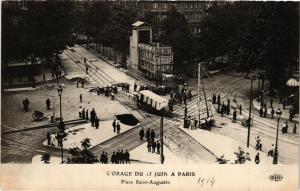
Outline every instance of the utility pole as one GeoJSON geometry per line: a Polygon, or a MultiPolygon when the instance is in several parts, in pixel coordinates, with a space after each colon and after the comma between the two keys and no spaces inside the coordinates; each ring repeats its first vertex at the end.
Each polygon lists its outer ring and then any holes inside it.
{"type": "Polygon", "coordinates": [[[200,122],[201,118],[200,103],[201,100],[200,95],[200,85],[201,73],[200,66],[201,68],[201,63],[199,63],[198,66],[198,111],[199,115],[198,113],[199,120],[198,118],[199,124],[199,126],[201,126],[200,122]]]}
{"type": "Polygon", "coordinates": [[[160,156],[161,164],[165,163],[164,162],[163,146],[163,122],[164,108],[161,110],[161,119],[160,123],[161,121],[160,126],[160,135],[161,149],[160,156]]]}
{"type": "Polygon", "coordinates": [[[253,76],[251,76],[251,84],[250,99],[249,112],[248,123],[248,127],[247,142],[247,148],[249,148],[250,134],[251,120],[251,115],[252,101],[252,92],[253,80],[253,76]]]}

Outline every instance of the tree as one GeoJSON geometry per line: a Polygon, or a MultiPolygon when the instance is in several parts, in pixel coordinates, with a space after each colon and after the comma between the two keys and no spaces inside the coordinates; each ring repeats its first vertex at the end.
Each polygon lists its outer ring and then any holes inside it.
{"type": "Polygon", "coordinates": [[[136,13],[134,10],[123,7],[117,7],[119,6],[115,7],[113,11],[114,13],[111,18],[111,21],[107,27],[106,33],[107,32],[109,32],[111,36],[112,34],[111,41],[111,46],[116,50],[114,51],[119,51],[122,55],[122,63],[125,68],[127,67],[126,64],[127,55],[129,51],[129,41],[131,33],[131,24],[134,23],[136,17],[136,13]]]}
{"type": "Polygon", "coordinates": [[[45,161],[43,162],[47,164],[50,163],[51,154],[47,152],[45,153],[41,156],[41,161],[45,161]]]}
{"type": "Polygon", "coordinates": [[[200,42],[208,60],[214,60],[216,57],[226,55],[230,56],[232,61],[238,63],[241,71],[248,72],[252,70],[265,70],[270,83],[271,88],[277,88],[282,87],[290,73],[285,71],[287,67],[291,69],[291,65],[297,65],[298,49],[298,7],[297,3],[289,2],[229,2],[224,5],[215,4],[209,8],[207,17],[206,17],[202,27],[202,34],[200,42]],[[283,76],[280,78],[277,76],[283,76]]]}
{"type": "Polygon", "coordinates": [[[27,51],[29,55],[33,55],[46,58],[51,57],[53,53],[57,53],[62,50],[65,49],[66,45],[72,45],[72,36],[71,32],[73,22],[72,17],[73,3],[69,1],[60,2],[50,1],[46,1],[44,2],[28,2],[28,11],[24,13],[23,18],[21,22],[22,30],[22,43],[24,46],[23,48],[27,51]]]}
{"type": "Polygon", "coordinates": [[[161,27],[160,22],[161,24],[161,22],[158,17],[157,13],[149,12],[148,12],[141,18],[140,19],[140,20],[147,23],[151,25],[152,29],[153,40],[154,42],[158,42],[160,41],[161,27]]]}
{"type": "Polygon", "coordinates": [[[87,163],[93,163],[98,162],[97,158],[88,150],[91,145],[90,143],[90,139],[87,138],[81,141],[81,148],[77,147],[69,149],[69,153],[71,154],[71,158],[68,158],[68,163],[82,163],[80,164],[87,163]]]}
{"type": "Polygon", "coordinates": [[[162,42],[171,46],[174,53],[174,66],[175,70],[182,72],[186,71],[187,65],[190,62],[193,49],[192,44],[193,39],[188,27],[187,22],[183,14],[180,13],[176,11],[176,9],[172,7],[168,12],[166,18],[163,22],[162,28],[164,32],[164,34],[162,34],[162,42]]]}

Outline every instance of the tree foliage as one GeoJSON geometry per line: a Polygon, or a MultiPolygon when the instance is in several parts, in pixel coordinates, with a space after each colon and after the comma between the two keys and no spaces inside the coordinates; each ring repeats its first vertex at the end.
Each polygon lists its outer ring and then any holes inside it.
{"type": "Polygon", "coordinates": [[[273,87],[278,88],[283,85],[286,79],[290,74],[290,71],[284,72],[293,65],[297,65],[298,49],[298,7],[297,3],[289,2],[231,2],[221,6],[215,3],[208,11],[208,14],[203,23],[201,37],[199,41],[202,47],[202,50],[206,52],[205,56],[207,60],[215,60],[216,57],[226,55],[230,56],[232,61],[239,64],[241,70],[246,72],[257,69],[266,71],[268,77],[273,87]],[[282,79],[277,77],[282,75],[282,79]]]}
{"type": "MultiPolygon", "coordinates": [[[[3,56],[5,61],[13,59],[25,58],[32,55],[40,57],[50,57],[52,54],[64,49],[67,45],[71,43],[72,13],[73,7],[73,3],[68,1],[60,2],[53,1],[37,2],[30,2],[28,4],[28,10],[20,11],[20,15],[18,23],[6,22],[3,26],[3,36],[5,36],[3,43],[3,56]]],[[[9,14],[7,11],[2,14],[9,14]]]]}
{"type": "Polygon", "coordinates": [[[91,145],[90,143],[90,139],[87,138],[82,141],[81,142],[81,148],[77,147],[69,149],[69,153],[71,154],[71,158],[68,158],[68,163],[78,163],[82,164],[87,163],[93,163],[98,162],[97,158],[88,150],[91,145]]]}
{"type": "Polygon", "coordinates": [[[185,71],[190,60],[192,55],[192,50],[193,38],[189,29],[186,19],[183,14],[179,13],[175,8],[172,8],[168,11],[166,19],[163,21],[163,25],[162,28],[164,32],[164,34],[162,34],[162,39],[161,39],[164,43],[169,45],[171,46],[174,53],[174,66],[175,70],[180,71],[185,71]]]}

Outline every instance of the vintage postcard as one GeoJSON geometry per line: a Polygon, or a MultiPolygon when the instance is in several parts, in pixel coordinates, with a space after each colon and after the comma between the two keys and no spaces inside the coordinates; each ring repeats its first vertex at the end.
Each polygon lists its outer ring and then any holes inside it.
{"type": "Polygon", "coordinates": [[[69,1],[33,1],[1,1],[1,151],[0,190],[171,190],[294,191],[298,190],[299,169],[299,2],[223,1],[141,1],[137,0],[69,1]]]}

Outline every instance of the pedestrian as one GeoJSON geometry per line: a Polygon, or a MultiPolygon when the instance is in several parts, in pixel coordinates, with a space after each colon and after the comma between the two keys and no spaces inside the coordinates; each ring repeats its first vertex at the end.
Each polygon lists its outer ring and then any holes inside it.
{"type": "Polygon", "coordinates": [[[240,103],[239,110],[241,116],[242,114],[242,105],[240,103]]]}
{"type": "Polygon", "coordinates": [[[222,103],[220,102],[221,100],[220,94],[218,94],[217,101],[218,99],[218,104],[222,103]]]}
{"type": "Polygon", "coordinates": [[[77,87],[78,89],[79,87],[79,80],[76,81],[77,87]]]}
{"type": "Polygon", "coordinates": [[[125,155],[125,160],[126,164],[129,163],[130,165],[130,154],[127,150],[127,148],[124,155],[125,155]]]}
{"type": "Polygon", "coordinates": [[[255,163],[258,164],[260,163],[260,159],[259,154],[258,152],[257,155],[255,157],[255,163]]]}
{"type": "Polygon", "coordinates": [[[198,123],[198,120],[195,119],[194,122],[194,126],[196,130],[198,126],[197,127],[198,123]]]}
{"type": "Polygon", "coordinates": [[[136,91],[137,87],[136,83],[134,83],[134,91],[136,91]]]}
{"type": "Polygon", "coordinates": [[[116,164],[119,164],[120,160],[120,150],[118,150],[116,154],[116,161],[115,159],[116,164]]]}
{"type": "Polygon", "coordinates": [[[51,137],[50,132],[47,132],[47,145],[50,146],[51,142],[51,137]]]}
{"type": "Polygon", "coordinates": [[[191,103],[192,98],[192,94],[191,90],[189,90],[188,95],[190,101],[191,103]]]}
{"type": "Polygon", "coordinates": [[[194,128],[194,121],[193,120],[195,119],[191,119],[190,122],[190,126],[192,131],[194,128]]]}
{"type": "Polygon", "coordinates": [[[46,106],[49,111],[50,109],[50,105],[51,103],[48,97],[46,101],[46,106]]]}
{"type": "Polygon", "coordinates": [[[256,150],[260,150],[261,152],[262,148],[262,145],[261,140],[259,136],[257,136],[256,138],[255,136],[256,142],[256,150]]]}
{"type": "Polygon", "coordinates": [[[100,161],[103,165],[105,161],[105,152],[103,150],[102,153],[100,157],[100,161]]]}
{"type": "Polygon", "coordinates": [[[121,134],[120,133],[121,128],[119,123],[118,121],[116,126],[117,130],[117,134],[121,134]]]}
{"type": "Polygon", "coordinates": [[[293,134],[296,134],[296,130],[297,128],[296,123],[294,123],[293,132],[293,134]]]}
{"type": "Polygon", "coordinates": [[[108,153],[106,152],[104,156],[104,164],[108,164],[108,153]]]}
{"type": "Polygon", "coordinates": [[[86,117],[85,115],[86,119],[87,121],[89,119],[88,115],[89,117],[89,112],[87,108],[86,113],[86,117]]]}
{"type": "Polygon", "coordinates": [[[82,103],[82,95],[81,93],[79,97],[80,99],[80,103],[82,103]]]}
{"type": "Polygon", "coordinates": [[[51,146],[54,146],[56,141],[56,138],[55,133],[52,133],[50,136],[50,142],[51,146]]]}
{"type": "Polygon", "coordinates": [[[261,106],[259,112],[261,118],[263,115],[263,108],[261,106]]]}
{"type": "Polygon", "coordinates": [[[213,104],[217,103],[216,102],[216,97],[214,93],[213,92],[212,99],[213,104]]]}
{"type": "Polygon", "coordinates": [[[111,157],[111,163],[114,164],[116,163],[116,155],[114,151],[111,157]]]}
{"type": "Polygon", "coordinates": [[[267,115],[267,108],[265,106],[264,111],[264,116],[266,119],[267,115]]]}
{"type": "Polygon", "coordinates": [[[54,122],[55,118],[55,113],[53,113],[51,117],[51,122],[54,122]]]}
{"type": "Polygon", "coordinates": [[[268,152],[268,156],[272,156],[273,158],[274,150],[274,144],[272,144],[272,145],[268,152]]]}
{"type": "Polygon", "coordinates": [[[82,107],[80,105],[78,110],[79,114],[79,118],[82,118],[82,107]]]}
{"type": "Polygon", "coordinates": [[[59,133],[60,132],[57,132],[56,139],[58,143],[58,146],[61,147],[62,147],[62,139],[63,139],[59,133]]]}
{"type": "Polygon", "coordinates": [[[30,103],[27,97],[24,101],[23,99],[23,105],[25,113],[26,112],[28,112],[29,105],[30,103]]]}
{"type": "Polygon", "coordinates": [[[116,132],[116,120],[115,118],[112,124],[113,128],[113,132],[116,132]]]}
{"type": "Polygon", "coordinates": [[[154,142],[155,134],[155,133],[153,129],[151,129],[151,133],[150,134],[152,142],[153,140],[154,142]]]}
{"type": "Polygon", "coordinates": [[[148,153],[149,152],[151,152],[151,144],[150,139],[147,144],[148,153]]]}
{"type": "Polygon", "coordinates": [[[150,137],[150,128],[148,128],[146,132],[146,138],[149,143],[150,137]]]}
{"type": "Polygon", "coordinates": [[[291,107],[289,110],[289,119],[292,123],[293,113],[293,109],[291,107]]]}
{"type": "Polygon", "coordinates": [[[84,107],[82,110],[82,115],[81,115],[84,120],[85,118],[85,112],[86,114],[85,109],[84,107]]]}
{"type": "Polygon", "coordinates": [[[270,102],[270,106],[272,109],[273,105],[273,98],[271,96],[270,102]]]}
{"type": "Polygon", "coordinates": [[[153,140],[151,145],[152,147],[152,153],[155,153],[156,146],[156,142],[153,140]]]}
{"type": "Polygon", "coordinates": [[[100,122],[99,124],[100,119],[97,117],[97,116],[96,114],[95,119],[95,126],[97,130],[99,127],[100,122]]]}
{"type": "Polygon", "coordinates": [[[275,111],[274,110],[272,106],[271,111],[271,117],[273,120],[274,116],[275,111]]]}
{"type": "Polygon", "coordinates": [[[84,88],[84,80],[82,80],[81,83],[81,87],[84,88]]]}
{"type": "Polygon", "coordinates": [[[286,103],[286,99],[284,99],[283,102],[283,109],[285,109],[286,103]]]}
{"type": "Polygon", "coordinates": [[[94,127],[95,119],[96,113],[94,109],[94,107],[90,113],[91,119],[91,126],[94,127]]]}
{"type": "Polygon", "coordinates": [[[125,153],[123,153],[123,150],[121,150],[120,155],[120,163],[124,164],[125,160],[125,153]]]}
{"type": "Polygon", "coordinates": [[[231,114],[230,113],[230,105],[228,103],[226,108],[227,112],[227,115],[231,114]]]}
{"type": "Polygon", "coordinates": [[[221,110],[221,117],[225,116],[224,115],[224,107],[222,107],[221,110]]]}
{"type": "Polygon", "coordinates": [[[144,134],[144,129],[142,128],[139,133],[140,139],[141,140],[143,140],[145,133],[144,134]]]}
{"type": "Polygon", "coordinates": [[[187,97],[186,93],[185,95],[184,93],[183,100],[185,105],[186,105],[187,97]]]}
{"type": "Polygon", "coordinates": [[[159,141],[157,140],[156,146],[157,148],[157,154],[160,154],[160,147],[161,145],[159,141]]]}
{"type": "Polygon", "coordinates": [[[233,116],[233,120],[236,121],[237,113],[236,109],[234,109],[233,116]]]}

